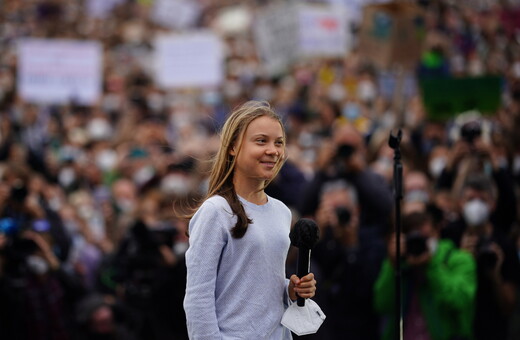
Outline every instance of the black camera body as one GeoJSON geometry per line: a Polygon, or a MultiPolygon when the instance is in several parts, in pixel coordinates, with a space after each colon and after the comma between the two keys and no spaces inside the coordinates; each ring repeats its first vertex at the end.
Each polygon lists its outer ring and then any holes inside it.
{"type": "Polygon", "coordinates": [[[476,248],[476,252],[477,264],[483,269],[493,269],[495,266],[498,260],[497,254],[493,251],[492,246],[493,241],[489,238],[481,237],[477,243],[476,248]]]}
{"type": "Polygon", "coordinates": [[[467,143],[472,144],[476,138],[480,137],[482,133],[482,130],[480,122],[476,121],[471,121],[462,125],[460,129],[460,134],[461,138],[467,142],[467,143]]]}
{"type": "Polygon", "coordinates": [[[406,255],[411,256],[418,256],[424,254],[428,249],[427,242],[427,238],[421,234],[417,232],[412,232],[406,235],[406,255]]]}
{"type": "Polygon", "coordinates": [[[348,225],[351,219],[351,214],[350,210],[345,207],[341,206],[337,207],[336,207],[335,211],[338,221],[339,227],[343,227],[348,225]]]}

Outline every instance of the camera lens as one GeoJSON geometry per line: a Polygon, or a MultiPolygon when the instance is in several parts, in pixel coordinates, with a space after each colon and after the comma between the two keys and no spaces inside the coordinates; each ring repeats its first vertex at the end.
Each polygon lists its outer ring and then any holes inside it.
{"type": "Polygon", "coordinates": [[[350,222],[351,216],[351,212],[345,207],[340,207],[337,207],[335,211],[337,216],[339,225],[341,226],[345,226],[350,222]]]}
{"type": "Polygon", "coordinates": [[[427,250],[427,239],[419,233],[415,232],[407,235],[406,240],[406,254],[408,255],[417,256],[422,254],[426,252],[427,250]]]}

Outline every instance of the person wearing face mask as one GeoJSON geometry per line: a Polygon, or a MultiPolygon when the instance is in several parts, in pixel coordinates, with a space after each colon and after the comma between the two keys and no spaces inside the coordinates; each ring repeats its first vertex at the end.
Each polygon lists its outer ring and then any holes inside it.
{"type": "Polygon", "coordinates": [[[475,258],[477,264],[478,282],[476,301],[474,329],[475,339],[506,339],[506,333],[508,326],[508,320],[512,312],[516,298],[516,292],[520,284],[520,263],[513,244],[502,231],[491,219],[491,215],[496,206],[496,192],[491,179],[483,175],[470,175],[466,180],[462,188],[458,201],[461,213],[459,219],[447,225],[443,231],[443,237],[454,241],[460,248],[469,253],[475,258]]]}
{"type": "Polygon", "coordinates": [[[358,196],[353,186],[341,179],[326,182],[320,194],[320,202],[316,215],[316,220],[320,227],[321,237],[312,252],[315,268],[323,290],[316,299],[327,314],[327,320],[320,330],[320,339],[335,339],[340,333],[343,338],[352,340],[375,339],[379,337],[379,319],[372,306],[372,288],[385,255],[385,249],[384,242],[373,238],[371,234],[367,233],[367,229],[360,226],[358,196]]]}
{"type": "Polygon", "coordinates": [[[353,186],[358,194],[360,210],[360,222],[363,228],[370,227],[378,234],[373,237],[382,237],[384,231],[388,228],[393,202],[391,189],[384,177],[377,173],[367,165],[366,145],[362,134],[351,124],[339,122],[333,126],[331,139],[323,142],[319,154],[320,158],[318,162],[320,168],[315,172],[314,176],[305,186],[299,202],[298,209],[302,216],[314,216],[319,204],[319,194],[324,183],[331,180],[341,179],[346,181],[353,186]]]}
{"type": "Polygon", "coordinates": [[[477,283],[476,263],[471,255],[457,248],[451,240],[439,239],[439,229],[428,212],[413,212],[403,216],[402,224],[403,232],[400,242],[401,258],[397,258],[394,232],[388,241],[388,256],[384,261],[374,286],[374,308],[382,317],[389,317],[383,325],[383,339],[392,339],[395,332],[395,262],[401,260],[402,276],[403,340],[458,340],[473,339],[472,321],[477,283]]]}
{"type": "Polygon", "coordinates": [[[443,168],[440,172],[435,180],[435,188],[438,190],[447,190],[458,191],[463,178],[469,173],[477,172],[487,174],[492,180],[497,192],[496,203],[491,213],[490,218],[494,225],[501,230],[504,234],[508,233],[517,215],[517,199],[514,190],[514,182],[512,173],[504,164],[504,149],[498,145],[492,144],[486,142],[485,131],[486,131],[484,122],[473,120],[462,125],[459,132],[460,137],[452,146],[444,158],[445,162],[443,168]]]}
{"type": "Polygon", "coordinates": [[[73,320],[69,317],[76,302],[82,297],[86,290],[77,276],[70,273],[62,267],[60,261],[53,251],[52,246],[52,237],[32,227],[22,225],[16,235],[12,235],[11,240],[4,251],[6,260],[5,272],[0,274],[0,284],[4,291],[0,292],[0,299],[6,310],[10,311],[7,321],[2,326],[2,335],[7,339],[15,338],[23,340],[28,339],[34,340],[55,339],[71,339],[71,332],[73,328],[73,320]]]}

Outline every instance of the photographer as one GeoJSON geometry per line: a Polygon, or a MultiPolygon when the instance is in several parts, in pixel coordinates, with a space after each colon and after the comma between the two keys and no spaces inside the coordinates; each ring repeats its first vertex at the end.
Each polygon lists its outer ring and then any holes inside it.
{"type": "MultiPolygon", "coordinates": [[[[6,312],[7,320],[3,328],[6,338],[29,339],[70,339],[73,323],[71,316],[75,303],[85,294],[85,290],[79,279],[62,268],[60,261],[53,251],[53,240],[49,230],[49,222],[45,220],[34,220],[27,226],[11,226],[11,234],[4,240],[3,251],[4,270],[0,274],[0,299],[6,312]]],[[[1,219],[4,224],[6,219],[1,219]]]]}
{"type": "Polygon", "coordinates": [[[491,216],[496,206],[496,191],[491,180],[483,175],[472,175],[467,178],[460,193],[458,201],[462,217],[452,223],[448,224],[443,232],[443,237],[451,239],[464,250],[472,254],[476,260],[478,276],[478,288],[476,298],[476,307],[474,329],[476,339],[506,339],[506,333],[508,326],[508,320],[513,310],[516,297],[516,291],[520,283],[520,266],[514,244],[500,232],[499,228],[491,220],[491,216]]]}
{"type": "Polygon", "coordinates": [[[405,340],[429,339],[434,340],[472,339],[472,324],[474,300],[477,287],[475,262],[472,256],[464,251],[457,249],[451,241],[439,239],[439,231],[428,212],[414,212],[403,216],[403,233],[400,243],[402,258],[397,258],[394,233],[388,242],[388,256],[384,262],[374,287],[374,308],[383,316],[389,317],[384,327],[383,339],[391,339],[395,330],[395,261],[402,261],[403,289],[403,332],[405,340]]]}
{"type": "Polygon", "coordinates": [[[507,166],[507,153],[504,146],[494,143],[495,138],[491,132],[492,128],[485,120],[475,118],[463,123],[455,125],[453,134],[459,136],[454,143],[448,154],[445,167],[440,174],[436,181],[435,186],[437,190],[447,189],[456,195],[460,190],[465,178],[472,173],[483,173],[491,177],[497,189],[497,202],[495,211],[491,214],[491,219],[504,235],[509,233],[510,228],[516,217],[517,211],[513,177],[507,166]]]}
{"type": "Polygon", "coordinates": [[[320,168],[315,174],[313,179],[305,187],[299,211],[302,216],[314,216],[319,204],[319,194],[325,182],[337,179],[343,179],[353,186],[357,192],[360,210],[360,225],[365,226],[370,226],[377,230],[375,237],[381,237],[388,226],[393,203],[392,194],[389,186],[383,177],[367,167],[365,143],[362,134],[351,125],[339,122],[334,127],[332,139],[322,145],[320,153],[322,158],[320,168]]]}
{"type": "Polygon", "coordinates": [[[333,339],[339,334],[351,340],[374,339],[378,337],[378,317],[372,307],[372,288],[378,273],[382,261],[385,255],[383,241],[373,238],[366,226],[360,226],[359,219],[359,206],[355,189],[344,180],[328,181],[323,186],[318,209],[316,215],[316,222],[321,226],[320,230],[322,234],[319,241],[313,251],[313,258],[320,270],[322,276],[321,280],[323,287],[321,293],[316,298],[327,314],[327,322],[323,324],[320,334],[322,339],[333,339]]]}
{"type": "Polygon", "coordinates": [[[180,339],[187,338],[184,312],[182,308],[182,300],[184,295],[186,271],[183,256],[174,252],[177,235],[177,229],[163,218],[161,209],[161,196],[151,192],[140,201],[139,217],[129,230],[115,254],[111,267],[115,272],[115,280],[118,284],[117,293],[124,304],[135,313],[137,334],[139,339],[180,339]]]}

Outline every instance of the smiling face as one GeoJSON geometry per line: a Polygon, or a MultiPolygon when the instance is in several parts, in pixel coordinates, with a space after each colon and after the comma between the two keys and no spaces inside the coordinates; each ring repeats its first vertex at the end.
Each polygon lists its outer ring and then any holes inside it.
{"type": "Polygon", "coordinates": [[[236,161],[233,178],[234,185],[242,185],[262,187],[267,180],[271,180],[276,175],[278,163],[282,161],[284,154],[285,142],[282,127],[276,119],[268,116],[262,116],[253,120],[246,129],[242,138],[240,145],[235,145],[230,152],[232,156],[236,157],[236,161]]]}

